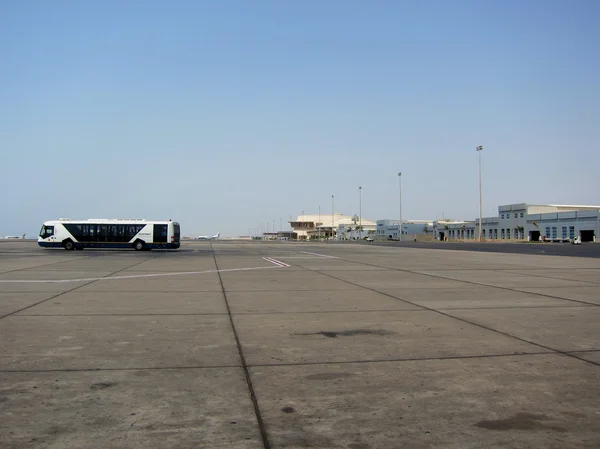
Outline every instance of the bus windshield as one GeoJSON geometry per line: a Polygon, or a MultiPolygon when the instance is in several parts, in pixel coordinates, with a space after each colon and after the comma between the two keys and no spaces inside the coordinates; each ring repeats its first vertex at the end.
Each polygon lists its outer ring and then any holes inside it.
{"type": "Polygon", "coordinates": [[[39,236],[42,238],[47,238],[53,235],[54,233],[54,226],[42,226],[39,236]]]}

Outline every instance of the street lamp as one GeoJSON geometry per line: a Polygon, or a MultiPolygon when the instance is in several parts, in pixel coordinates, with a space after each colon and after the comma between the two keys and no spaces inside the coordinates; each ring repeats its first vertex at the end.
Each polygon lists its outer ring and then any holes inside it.
{"type": "Polygon", "coordinates": [[[362,188],[363,187],[359,186],[359,239],[361,239],[362,233],[362,188]]]}
{"type": "Polygon", "coordinates": [[[318,230],[318,237],[320,243],[321,236],[320,229],[321,229],[320,225],[321,221],[321,208],[319,204],[318,209],[318,224],[317,222],[318,230]]]}
{"type": "Polygon", "coordinates": [[[331,236],[332,241],[334,238],[334,195],[332,195],[332,219],[331,236]]]}
{"type": "Polygon", "coordinates": [[[402,190],[401,177],[402,173],[400,172],[398,173],[399,185],[399,225],[400,235],[399,239],[401,242],[402,238],[402,190]]]}
{"type": "Polygon", "coordinates": [[[479,232],[478,230],[479,236],[479,240],[481,243],[482,239],[482,184],[481,157],[481,153],[483,149],[483,146],[478,146],[477,145],[476,150],[478,152],[479,158],[479,232]]]}

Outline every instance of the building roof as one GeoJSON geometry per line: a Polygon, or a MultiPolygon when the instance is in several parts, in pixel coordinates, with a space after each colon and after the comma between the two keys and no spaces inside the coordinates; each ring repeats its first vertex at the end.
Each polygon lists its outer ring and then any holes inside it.
{"type": "Polygon", "coordinates": [[[474,221],[453,221],[440,220],[433,222],[436,223],[439,225],[446,225],[467,224],[473,224],[476,222],[474,221]]]}
{"type": "Polygon", "coordinates": [[[590,205],[561,205],[549,204],[548,206],[560,208],[564,208],[583,209],[599,209],[600,211],[600,206],[590,205]]]}
{"type": "Polygon", "coordinates": [[[600,206],[594,205],[583,205],[549,204],[541,204],[519,203],[515,203],[511,204],[500,205],[498,208],[500,212],[504,212],[509,211],[535,207],[540,208],[554,208],[558,209],[581,210],[600,210],[600,206]]]}
{"type": "MultiPolygon", "coordinates": [[[[299,215],[295,222],[323,223],[318,227],[331,228],[332,224],[332,218],[331,214],[322,213],[322,214],[299,215]]],[[[334,213],[333,220],[333,226],[335,227],[341,225],[352,225],[362,223],[363,226],[376,226],[376,222],[363,218],[360,220],[354,221],[352,216],[347,216],[338,213],[334,213]]]]}
{"type": "MultiPolygon", "coordinates": [[[[434,220],[419,220],[403,219],[402,222],[404,224],[425,224],[432,225],[434,220]]],[[[377,221],[380,222],[386,221],[390,223],[391,224],[398,224],[400,220],[396,219],[382,219],[377,221]]]]}

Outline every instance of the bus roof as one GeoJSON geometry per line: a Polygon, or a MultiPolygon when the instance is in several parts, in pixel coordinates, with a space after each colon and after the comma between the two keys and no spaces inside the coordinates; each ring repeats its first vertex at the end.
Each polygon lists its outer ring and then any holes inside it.
{"type": "Polygon", "coordinates": [[[173,222],[171,219],[167,220],[153,220],[130,218],[103,218],[81,219],[59,218],[60,219],[46,221],[45,223],[69,222],[74,223],[94,223],[109,224],[142,223],[146,224],[159,223],[164,223],[162,224],[173,222]]]}

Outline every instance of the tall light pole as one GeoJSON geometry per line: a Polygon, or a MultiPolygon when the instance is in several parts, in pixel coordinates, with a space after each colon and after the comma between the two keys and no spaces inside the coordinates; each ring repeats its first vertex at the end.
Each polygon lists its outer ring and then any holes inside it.
{"type": "Polygon", "coordinates": [[[319,204],[318,209],[318,224],[317,222],[318,230],[318,238],[320,242],[321,236],[320,229],[321,229],[320,225],[321,221],[321,208],[319,204]]]}
{"type": "Polygon", "coordinates": [[[481,153],[483,149],[483,146],[477,146],[476,149],[478,153],[479,157],[479,229],[478,234],[480,243],[482,240],[482,181],[481,158],[481,153]]]}
{"type": "Polygon", "coordinates": [[[399,185],[399,227],[400,235],[399,239],[401,242],[402,238],[402,190],[401,177],[402,173],[400,172],[398,173],[399,185]]]}
{"type": "Polygon", "coordinates": [[[362,233],[362,188],[363,187],[359,186],[359,239],[361,239],[362,233]]]}
{"type": "Polygon", "coordinates": [[[331,236],[332,241],[334,238],[334,195],[332,195],[332,219],[331,236]]]}

